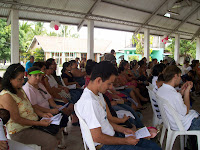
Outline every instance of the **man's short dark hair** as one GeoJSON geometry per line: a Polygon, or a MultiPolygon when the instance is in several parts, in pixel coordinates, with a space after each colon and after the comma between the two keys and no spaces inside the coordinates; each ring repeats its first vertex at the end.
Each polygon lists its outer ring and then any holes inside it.
{"type": "Polygon", "coordinates": [[[86,66],[86,71],[87,75],[91,75],[93,69],[96,64],[96,62],[91,60],[91,59],[87,61],[86,66]]]}
{"type": "Polygon", "coordinates": [[[115,53],[115,50],[113,48],[110,53],[115,53]]]}
{"type": "Polygon", "coordinates": [[[157,81],[160,82],[161,81],[165,81],[164,78],[163,74],[160,74],[158,77],[157,81]]]}
{"type": "Polygon", "coordinates": [[[111,62],[107,61],[103,61],[95,65],[95,67],[94,67],[91,75],[91,79],[89,80],[93,81],[97,78],[100,77],[102,80],[104,82],[110,78],[112,74],[113,75],[118,75],[117,70],[113,64],[111,62]]]}
{"type": "Polygon", "coordinates": [[[154,76],[158,76],[163,70],[164,69],[162,65],[161,64],[157,64],[153,67],[152,74],[154,76]]]}
{"type": "Polygon", "coordinates": [[[176,67],[178,66],[172,65],[167,67],[166,68],[163,73],[163,75],[165,82],[170,82],[168,81],[172,80],[176,73],[177,75],[180,74],[181,74],[181,72],[180,68],[176,67]]]}

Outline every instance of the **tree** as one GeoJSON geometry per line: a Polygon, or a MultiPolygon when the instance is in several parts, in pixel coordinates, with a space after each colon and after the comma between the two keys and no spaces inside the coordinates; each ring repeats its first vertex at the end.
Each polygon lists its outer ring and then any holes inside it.
{"type": "Polygon", "coordinates": [[[44,61],[44,55],[45,57],[44,52],[42,49],[43,48],[35,48],[37,49],[33,50],[33,56],[34,54],[35,61],[44,61]]]}
{"type": "MultiPolygon", "coordinates": [[[[136,45],[136,53],[138,54],[142,54],[140,55],[144,56],[144,34],[137,34],[135,37],[133,34],[132,39],[133,46],[135,43],[136,45]]],[[[153,42],[153,36],[150,36],[150,44],[154,43],[153,42]]],[[[152,50],[150,50],[150,54],[151,54],[152,50]]]]}
{"type": "Polygon", "coordinates": [[[11,30],[11,26],[9,25],[8,27],[5,19],[0,19],[0,60],[3,60],[5,64],[6,59],[7,60],[10,60],[10,41],[11,35],[10,37],[11,30]]]}
{"type": "Polygon", "coordinates": [[[79,38],[79,34],[75,33],[72,34],[72,31],[75,29],[72,27],[63,25],[62,27],[61,25],[61,34],[58,36],[65,37],[63,36],[68,37],[75,38],[79,38]]]}
{"type": "MultiPolygon", "coordinates": [[[[196,55],[196,42],[193,42],[193,43],[188,40],[180,40],[180,50],[179,48],[180,52],[180,56],[186,57],[188,56],[194,59],[195,59],[196,55]]],[[[174,51],[175,43],[175,39],[173,38],[170,40],[169,41],[171,42],[167,47],[166,49],[172,53],[172,57],[174,57],[174,51]]]]}

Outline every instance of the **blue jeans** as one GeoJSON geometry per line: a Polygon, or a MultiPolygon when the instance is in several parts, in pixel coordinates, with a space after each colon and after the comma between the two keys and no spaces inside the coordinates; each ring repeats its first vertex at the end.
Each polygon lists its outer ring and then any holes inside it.
{"type": "Polygon", "coordinates": [[[200,117],[196,118],[193,119],[191,124],[189,130],[200,130],[200,117]]]}
{"type": "Polygon", "coordinates": [[[142,139],[141,138],[137,145],[133,146],[135,145],[105,145],[99,150],[162,150],[156,143],[150,140],[142,139]]]}
{"type": "Polygon", "coordinates": [[[82,94],[83,90],[81,89],[73,89],[69,90],[71,96],[71,100],[70,101],[74,104],[79,100],[82,94]]]}
{"type": "Polygon", "coordinates": [[[112,106],[115,111],[122,110],[127,110],[131,112],[135,118],[135,119],[130,120],[132,124],[133,123],[136,127],[136,128],[140,128],[144,127],[144,126],[137,113],[129,106],[125,104],[117,104],[119,105],[112,106]]]}

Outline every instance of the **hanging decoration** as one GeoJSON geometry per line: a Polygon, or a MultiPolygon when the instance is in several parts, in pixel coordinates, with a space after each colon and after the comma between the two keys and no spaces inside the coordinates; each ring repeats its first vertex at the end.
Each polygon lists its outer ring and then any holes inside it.
{"type": "Polygon", "coordinates": [[[60,24],[58,21],[52,21],[51,20],[50,27],[56,29],[54,30],[59,30],[60,24]]]}
{"type": "Polygon", "coordinates": [[[168,41],[168,36],[164,36],[165,37],[161,40],[165,45],[168,41]]]}

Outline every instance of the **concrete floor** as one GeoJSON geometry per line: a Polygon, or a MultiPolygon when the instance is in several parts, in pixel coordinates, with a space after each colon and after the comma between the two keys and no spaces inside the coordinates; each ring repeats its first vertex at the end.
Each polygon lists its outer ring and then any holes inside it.
{"type": "MultiPolygon", "coordinates": [[[[72,126],[70,121],[69,121],[67,129],[69,134],[66,136],[65,137],[65,143],[67,147],[65,150],[84,150],[81,134],[80,129],[81,128],[72,126]]],[[[147,105],[146,103],[147,109],[143,110],[142,113],[144,118],[142,120],[145,126],[151,126],[152,124],[152,120],[153,112],[150,103],[148,103],[147,105]]],[[[196,100],[195,101],[193,104],[193,109],[198,110],[196,111],[200,112],[200,97],[192,97],[196,100]]],[[[174,150],[180,150],[180,140],[178,136],[174,144],[173,149],[174,150]]],[[[165,144],[166,136],[164,140],[163,147],[162,147],[164,150],[165,144]]],[[[159,140],[159,136],[158,134],[158,138],[159,140]]]]}

